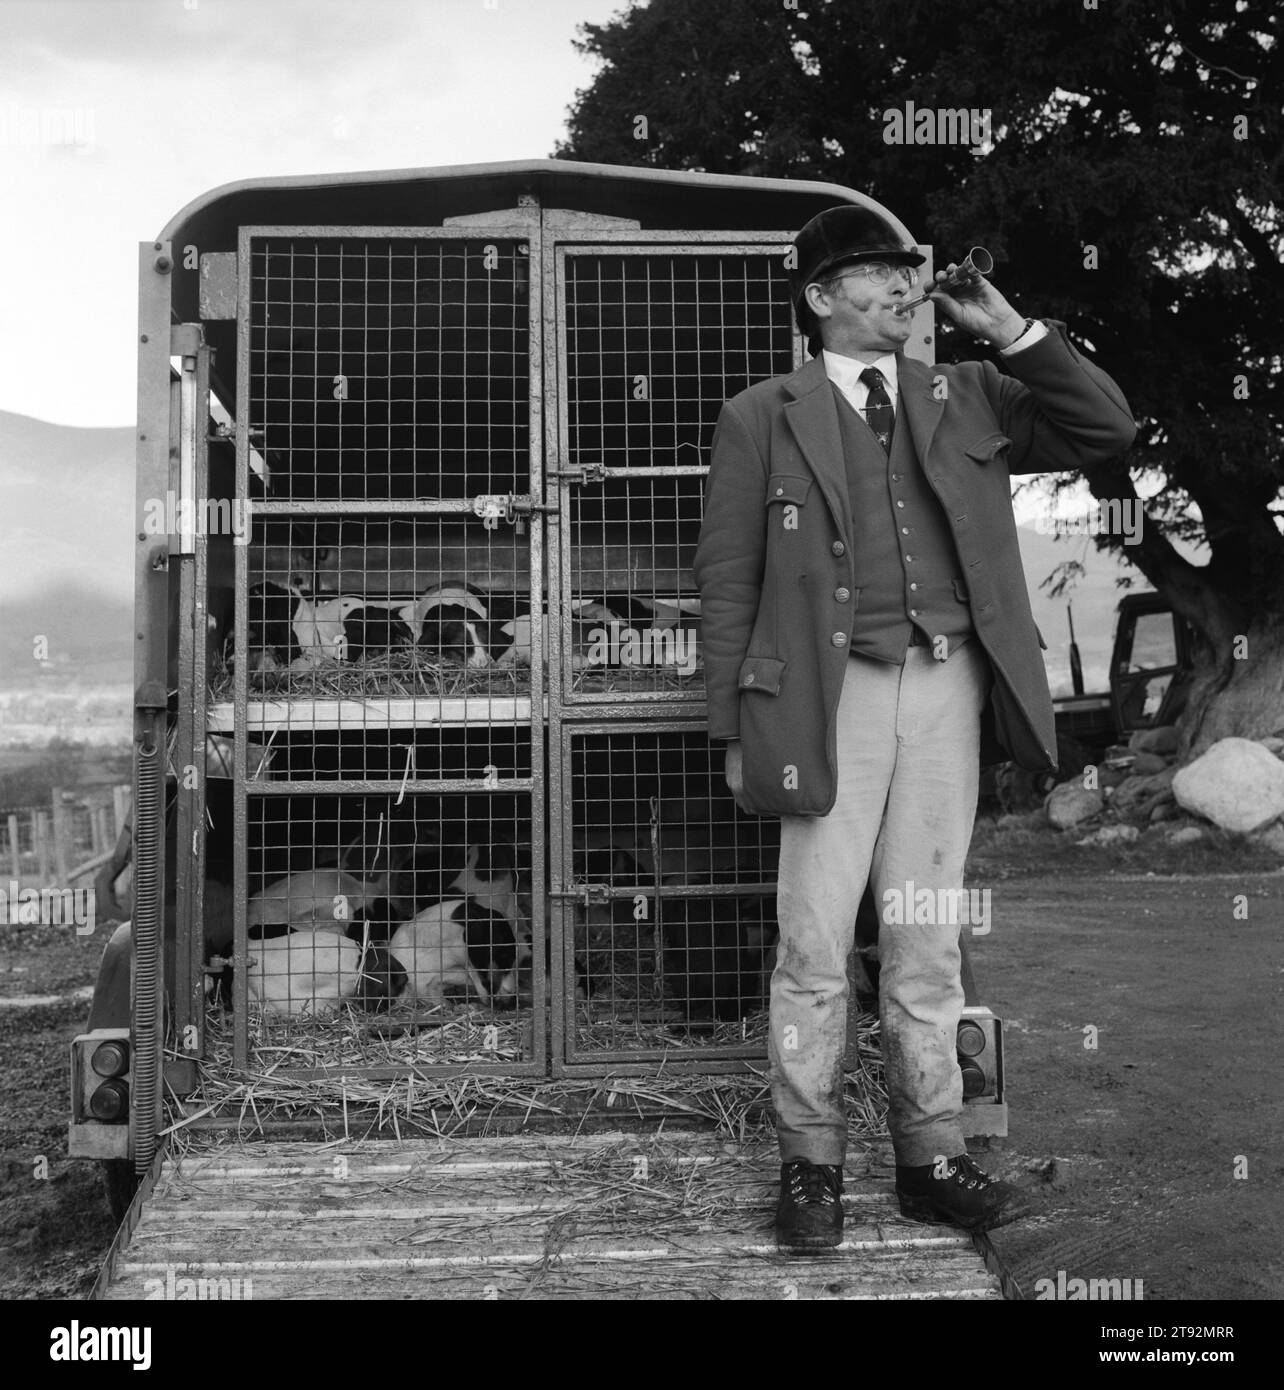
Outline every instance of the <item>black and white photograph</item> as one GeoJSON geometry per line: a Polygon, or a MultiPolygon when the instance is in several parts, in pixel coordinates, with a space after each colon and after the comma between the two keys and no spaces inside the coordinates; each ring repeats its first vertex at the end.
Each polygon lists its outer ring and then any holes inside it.
{"type": "Polygon", "coordinates": [[[245,1304],[407,1300],[622,1302],[859,1301],[1013,1367],[1010,1336],[1037,1336],[1060,1365],[1266,1363],[1261,1304],[1284,1296],[1281,1039],[1284,967],[1284,65],[1279,7],[1247,0],[0,0],[0,1298],[48,1306],[8,1323],[28,1360],[189,1374],[197,1338],[254,1336],[260,1373],[338,1366],[323,1307],[288,1334],[245,1304]],[[973,1304],[1076,1303],[1035,1317],[973,1304]],[[175,1307],[219,1303],[217,1325],[175,1307]]]}

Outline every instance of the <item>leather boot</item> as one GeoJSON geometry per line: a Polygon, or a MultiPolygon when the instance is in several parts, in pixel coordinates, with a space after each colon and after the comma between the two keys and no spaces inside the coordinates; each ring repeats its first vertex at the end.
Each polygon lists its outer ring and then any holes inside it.
{"type": "Polygon", "coordinates": [[[973,1232],[989,1230],[1029,1214],[1030,1204],[1018,1188],[990,1177],[966,1153],[950,1159],[942,1176],[936,1177],[936,1165],[896,1166],[896,1189],[902,1215],[914,1221],[950,1223],[973,1232]]]}
{"type": "Polygon", "coordinates": [[[781,1169],[781,1192],[776,1217],[777,1242],[782,1247],[800,1249],[819,1249],[837,1247],[842,1241],[842,1166],[813,1164],[804,1160],[783,1163],[781,1169]]]}

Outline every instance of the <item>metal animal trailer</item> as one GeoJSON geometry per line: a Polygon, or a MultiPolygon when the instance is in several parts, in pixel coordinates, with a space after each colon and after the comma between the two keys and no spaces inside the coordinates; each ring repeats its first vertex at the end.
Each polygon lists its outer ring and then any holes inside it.
{"type": "MultiPolygon", "coordinates": [[[[86,1035],[73,1046],[72,1152],[104,1160],[121,1203],[143,1178],[103,1288],[117,1293],[161,1264],[128,1264],[163,1203],[228,1113],[267,1110],[259,1136],[297,1148],[314,1129],[268,1122],[320,1106],[345,1135],[402,1131],[473,1084],[494,1114],[547,1112],[579,1122],[626,1080],[635,1117],[685,1110],[657,1079],[749,1074],[763,1062],[777,826],[736,812],[704,728],[698,599],[690,574],[713,424],[725,399],[804,360],[788,302],[785,262],[794,230],[823,207],[871,199],[831,185],[541,161],[238,183],[200,197],[140,250],[134,917],[110,942],[86,1035]]],[[[959,1037],[973,1132],[1005,1132],[1000,1023],[977,1005],[959,1037]]],[[[917,316],[909,353],[931,360],[931,313],[917,316]]],[[[161,1241],[168,1264],[194,1270],[209,1254],[161,1241]]],[[[279,1153],[228,1170],[281,1176],[279,1153]]],[[[911,1228],[888,1251],[929,1239],[911,1228]]]]}

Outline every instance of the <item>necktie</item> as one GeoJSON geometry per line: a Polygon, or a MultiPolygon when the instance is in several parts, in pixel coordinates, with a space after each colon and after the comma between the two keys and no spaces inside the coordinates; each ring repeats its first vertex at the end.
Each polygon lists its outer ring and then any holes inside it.
{"type": "Polygon", "coordinates": [[[859,379],[869,388],[865,414],[866,421],[878,440],[885,454],[889,454],[894,428],[895,417],[891,401],[886,389],[883,374],[873,366],[863,369],[859,379]]]}

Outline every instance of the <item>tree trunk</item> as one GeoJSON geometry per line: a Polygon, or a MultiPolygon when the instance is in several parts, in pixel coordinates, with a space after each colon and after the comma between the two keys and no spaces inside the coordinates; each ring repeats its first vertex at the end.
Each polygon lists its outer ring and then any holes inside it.
{"type": "Polygon", "coordinates": [[[1284,735],[1284,621],[1271,616],[1255,619],[1243,635],[1242,656],[1235,656],[1235,643],[1218,659],[1198,663],[1188,703],[1179,723],[1179,760],[1184,763],[1227,736],[1258,739],[1273,735],[1284,735]]]}

